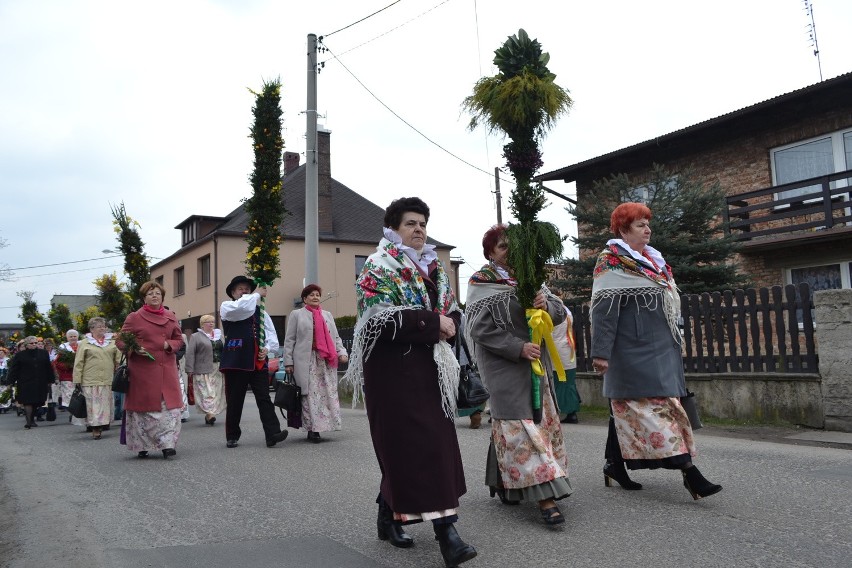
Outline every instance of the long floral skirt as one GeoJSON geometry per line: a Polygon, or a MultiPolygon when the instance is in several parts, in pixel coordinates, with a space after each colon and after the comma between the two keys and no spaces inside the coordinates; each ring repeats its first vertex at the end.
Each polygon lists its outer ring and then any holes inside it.
{"type": "Polygon", "coordinates": [[[206,414],[218,415],[226,409],[226,401],[224,393],[224,377],[219,370],[219,363],[214,363],[214,368],[212,372],[208,374],[193,374],[193,386],[195,405],[198,410],[206,414]]]}
{"type": "Polygon", "coordinates": [[[666,467],[670,465],[674,467],[687,462],[696,454],[693,432],[687,416],[677,397],[656,397],[635,399],[612,399],[611,404],[613,419],[622,456],[630,469],[666,467]]]}
{"type": "Polygon", "coordinates": [[[179,381],[179,386],[181,391],[182,397],[182,403],[183,405],[181,411],[180,416],[182,420],[188,420],[189,416],[190,416],[189,409],[188,397],[186,385],[187,381],[187,376],[185,372],[181,370],[178,375],[179,381]]]}
{"type": "Polygon", "coordinates": [[[181,429],[181,408],[167,409],[165,401],[161,401],[161,408],[160,412],[144,412],[126,411],[126,436],[127,448],[132,452],[159,450],[176,447],[181,429]]]}
{"type": "MultiPolygon", "coordinates": [[[[7,401],[0,403],[0,409],[7,409],[11,407],[12,403],[13,393],[9,393],[7,401]]],[[[0,395],[12,390],[11,386],[0,385],[0,395]]]]}
{"type": "Polygon", "coordinates": [[[302,422],[304,430],[316,432],[324,432],[340,430],[342,424],[338,394],[338,388],[337,369],[329,366],[326,361],[319,356],[315,350],[309,366],[309,386],[306,392],[302,392],[302,422]]]}
{"type": "Polygon", "coordinates": [[[87,410],[86,424],[93,427],[100,426],[109,425],[113,417],[114,408],[111,386],[87,386],[83,385],[82,391],[86,401],[86,412],[87,410]]]}
{"type": "Polygon", "coordinates": [[[506,491],[506,497],[511,500],[539,501],[552,498],[561,499],[568,496],[573,492],[567,475],[568,461],[562,432],[556,407],[547,384],[543,380],[541,388],[544,393],[542,421],[538,424],[531,420],[505,420],[493,419],[492,424],[492,442],[486,468],[486,484],[492,487],[503,487],[506,491]]]}
{"type": "Polygon", "coordinates": [[[73,382],[69,380],[67,381],[59,381],[60,388],[61,406],[67,406],[73,393],[75,386],[73,382]]]}

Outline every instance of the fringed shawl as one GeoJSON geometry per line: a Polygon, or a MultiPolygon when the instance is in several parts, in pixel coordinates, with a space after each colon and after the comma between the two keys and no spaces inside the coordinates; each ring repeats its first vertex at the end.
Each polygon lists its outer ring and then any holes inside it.
{"type": "MultiPolygon", "coordinates": [[[[368,358],[385,325],[393,324],[396,330],[402,324],[401,311],[411,309],[425,309],[444,315],[459,309],[452,291],[449,278],[440,262],[436,261],[435,282],[438,292],[437,305],[433,307],[430,302],[427,287],[422,275],[413,262],[392,242],[385,238],[379,242],[376,252],[368,258],[356,283],[356,292],[358,313],[350,361],[344,379],[353,386],[353,408],[363,394],[363,364],[368,358]]],[[[433,354],[438,370],[438,380],[442,395],[442,406],[447,418],[454,419],[456,409],[456,400],[459,377],[459,366],[451,348],[446,341],[441,340],[434,345],[433,354]]]]}
{"type": "Polygon", "coordinates": [[[591,311],[602,301],[609,299],[610,303],[608,310],[621,308],[615,304],[615,298],[620,296],[634,299],[639,307],[653,311],[662,307],[673,337],[679,344],[681,340],[679,325],[680,315],[680,296],[671,269],[658,251],[646,246],[651,257],[658,260],[653,261],[644,258],[628,247],[622,245],[623,241],[614,239],[610,241],[599,255],[595,266],[592,292],[591,311]],[[663,266],[656,266],[657,261],[663,266]]]}

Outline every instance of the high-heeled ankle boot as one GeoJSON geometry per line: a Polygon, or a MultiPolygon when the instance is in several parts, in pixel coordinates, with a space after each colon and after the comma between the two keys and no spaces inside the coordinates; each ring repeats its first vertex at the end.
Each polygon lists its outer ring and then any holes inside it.
{"type": "Polygon", "coordinates": [[[455,528],[454,524],[434,524],[435,539],[438,540],[441,553],[447,568],[454,568],[460,564],[476,557],[477,552],[473,546],[469,545],[462,541],[455,528]]]}
{"type": "Polygon", "coordinates": [[[377,519],[377,532],[379,540],[388,540],[393,546],[401,548],[407,548],[413,546],[413,541],[412,537],[404,532],[401,523],[393,519],[393,513],[386,503],[382,502],[379,505],[377,519]]]}
{"type": "Polygon", "coordinates": [[[695,500],[712,495],[721,491],[723,486],[712,483],[705,478],[695,465],[682,470],[684,485],[695,500]]]}
{"type": "Polygon", "coordinates": [[[617,462],[607,461],[603,469],[605,484],[606,487],[611,487],[611,481],[616,481],[623,489],[630,490],[642,490],[642,484],[632,481],[628,475],[623,462],[617,462]]]}

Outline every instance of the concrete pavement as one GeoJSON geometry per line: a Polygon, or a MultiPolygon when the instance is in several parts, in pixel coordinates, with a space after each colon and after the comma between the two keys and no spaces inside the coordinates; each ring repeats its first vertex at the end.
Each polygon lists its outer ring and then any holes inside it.
{"type": "MultiPolygon", "coordinates": [[[[374,503],[379,477],[363,411],[344,409],[344,430],[323,436],[328,440],[318,445],[307,443],[304,433],[291,431],[290,438],[272,449],[266,448],[252,397],[246,399],[241,446],[226,450],[222,423],[207,428],[198,414],[184,425],[176,459],[137,459],[119,443],[115,427],[98,442],[61,419],[25,432],[22,418],[0,414],[0,482],[2,517],[0,565],[12,568],[54,564],[66,567],[297,567],[442,567],[443,563],[429,525],[420,523],[407,529],[417,543],[409,550],[396,549],[376,539],[374,503]]],[[[631,474],[646,487],[638,493],[604,487],[601,470],[605,428],[599,424],[565,425],[574,495],[560,503],[568,521],[559,528],[544,527],[533,503],[509,508],[490,498],[482,482],[489,429],[471,430],[461,418],[457,420],[469,492],[461,499],[459,533],[480,551],[465,567],[524,566],[612,567],[630,565],[732,567],[745,566],[846,567],[852,552],[852,448],[849,438],[831,433],[833,447],[778,443],[697,433],[699,455],[694,461],[708,478],[725,486],[721,494],[696,502],[691,499],[676,472],[646,471],[631,474]]]]}

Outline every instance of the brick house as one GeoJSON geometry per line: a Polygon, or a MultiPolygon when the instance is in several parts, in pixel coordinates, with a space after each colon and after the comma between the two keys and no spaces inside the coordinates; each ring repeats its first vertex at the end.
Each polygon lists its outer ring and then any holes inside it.
{"type": "MultiPolygon", "coordinates": [[[[201,315],[214,313],[218,322],[218,306],[226,299],[225,288],[234,276],[245,272],[246,243],[244,236],[249,218],[241,204],[225,217],[191,215],[176,226],[181,236],[181,248],[151,267],[151,276],[166,287],[165,303],[177,314],[183,329],[196,329],[201,315]]],[[[380,207],[331,177],[330,146],[330,131],[320,130],[318,134],[318,226],[319,240],[318,279],[323,291],[323,307],[337,317],[357,314],[354,283],[368,255],[372,254],[381,237],[385,203],[380,207]]],[[[283,337],[286,315],[300,304],[300,292],[304,286],[305,264],[305,164],[299,165],[299,153],[285,152],[282,194],[287,213],[281,229],[283,240],[280,251],[282,277],[270,288],[266,301],[267,308],[274,321],[279,337],[283,337]]],[[[435,245],[440,259],[448,269],[454,291],[458,295],[458,263],[450,261],[450,252],[454,247],[429,238],[429,242],[435,245]]]]}
{"type": "Polygon", "coordinates": [[[653,163],[664,165],[671,172],[690,168],[704,184],[720,183],[727,195],[726,217],[742,246],[738,261],[740,268],[759,287],[808,281],[813,289],[852,288],[852,218],[850,196],[852,181],[852,73],[848,73],[661,136],[541,175],[538,180],[576,182],[577,199],[582,200],[595,181],[622,173],[639,182],[649,173],[653,163]]]}

